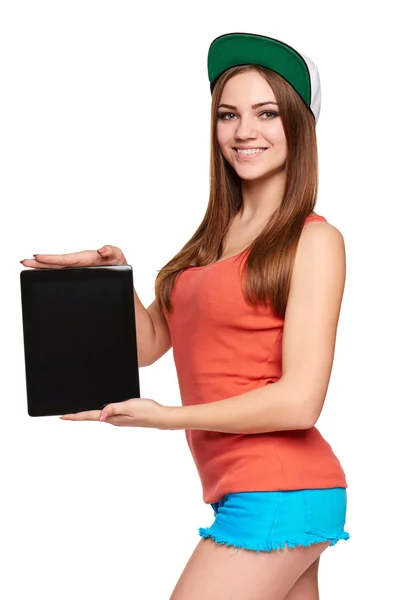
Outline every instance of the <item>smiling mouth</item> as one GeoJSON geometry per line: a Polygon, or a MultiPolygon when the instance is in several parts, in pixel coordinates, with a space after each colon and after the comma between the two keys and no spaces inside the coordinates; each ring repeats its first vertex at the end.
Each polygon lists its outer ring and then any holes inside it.
{"type": "Polygon", "coordinates": [[[235,152],[239,155],[247,156],[252,155],[256,155],[261,154],[267,150],[269,148],[247,148],[249,149],[234,148],[235,152]]]}

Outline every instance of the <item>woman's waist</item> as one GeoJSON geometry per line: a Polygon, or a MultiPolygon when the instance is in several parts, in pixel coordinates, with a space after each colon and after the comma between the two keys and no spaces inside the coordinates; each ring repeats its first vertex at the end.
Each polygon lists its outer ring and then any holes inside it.
{"type": "Polygon", "coordinates": [[[186,435],[190,450],[199,469],[204,472],[214,473],[246,467],[255,470],[273,469],[282,473],[289,468],[299,470],[303,469],[310,470],[318,468],[318,464],[323,465],[331,464],[336,467],[339,463],[330,445],[324,438],[315,426],[305,430],[286,431],[252,434],[236,434],[198,430],[187,430],[186,435]]]}

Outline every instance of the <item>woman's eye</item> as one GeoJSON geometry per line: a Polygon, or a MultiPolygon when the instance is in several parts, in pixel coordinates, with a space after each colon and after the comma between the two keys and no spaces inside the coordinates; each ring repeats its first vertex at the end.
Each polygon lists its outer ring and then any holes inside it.
{"type": "Polygon", "coordinates": [[[273,111],[264,111],[260,116],[264,115],[268,115],[267,118],[273,118],[279,116],[277,112],[273,111]]]}
{"type": "Polygon", "coordinates": [[[224,112],[226,113],[220,113],[218,114],[218,118],[221,120],[230,120],[235,117],[235,115],[234,113],[230,113],[224,112]]]}

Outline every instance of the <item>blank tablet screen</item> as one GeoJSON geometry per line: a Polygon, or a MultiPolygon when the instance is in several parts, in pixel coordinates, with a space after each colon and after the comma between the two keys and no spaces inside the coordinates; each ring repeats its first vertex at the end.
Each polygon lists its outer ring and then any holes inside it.
{"type": "Polygon", "coordinates": [[[140,396],[134,305],[132,267],[126,265],[122,266],[35,270],[21,272],[21,287],[28,411],[30,416],[58,415],[102,408],[107,404],[122,401],[140,396]]]}

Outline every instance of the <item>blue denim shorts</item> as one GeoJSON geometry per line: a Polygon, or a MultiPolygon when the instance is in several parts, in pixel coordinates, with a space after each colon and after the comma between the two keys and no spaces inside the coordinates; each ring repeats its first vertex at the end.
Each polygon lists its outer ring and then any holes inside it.
{"type": "Polygon", "coordinates": [[[226,494],[219,502],[211,504],[215,519],[209,528],[199,528],[199,535],[204,538],[210,538],[219,544],[258,551],[269,551],[308,545],[329,541],[331,547],[341,539],[346,540],[351,537],[344,529],[347,507],[347,497],[346,488],[308,489],[285,491],[245,492],[226,494]]]}

